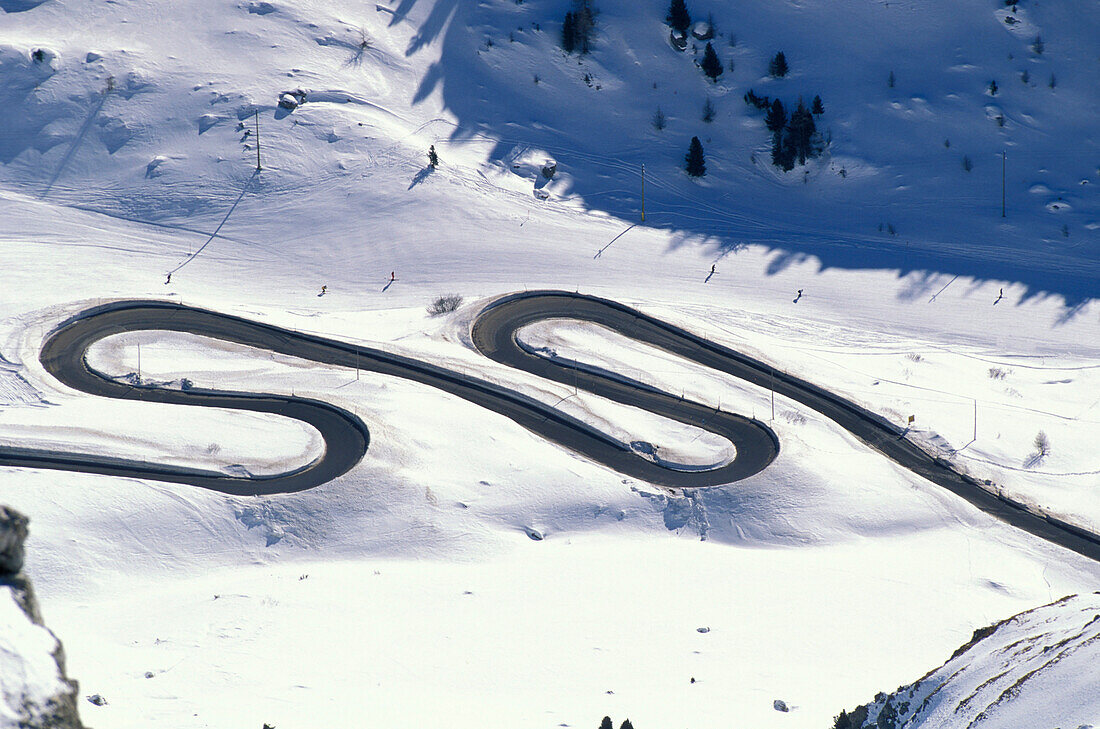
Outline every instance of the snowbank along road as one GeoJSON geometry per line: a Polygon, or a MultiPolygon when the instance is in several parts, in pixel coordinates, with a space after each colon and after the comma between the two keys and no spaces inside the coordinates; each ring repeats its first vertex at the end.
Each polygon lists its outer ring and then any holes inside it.
{"type": "Polygon", "coordinates": [[[825,415],[882,454],[1003,521],[1096,560],[1100,560],[1100,537],[1006,498],[909,441],[899,427],[849,401],[756,360],[613,301],[566,292],[540,291],[508,295],[483,308],[472,326],[472,340],[479,352],[498,362],[715,433],[731,441],[737,450],[733,460],[717,467],[685,470],[669,468],[582,422],[529,397],[500,386],[410,358],[215,312],[162,301],[123,301],[88,309],[58,326],[45,341],[39,357],[46,370],[68,386],[87,393],[109,397],[273,413],[304,421],[317,429],[325,440],[324,454],[305,467],[273,476],[247,477],[98,456],[7,447],[0,449],[0,465],[101,473],[188,484],[232,494],[257,495],[300,491],[328,482],[352,469],[368,450],[369,430],[357,416],[327,403],[293,396],[191,389],[181,390],[117,382],[89,368],[84,353],[97,340],[125,331],[166,330],[201,335],[332,365],[377,372],[427,384],[504,415],[527,429],[621,473],[663,486],[689,488],[726,484],[754,475],[768,466],[778,454],[779,440],[766,424],[665,393],[643,383],[541,355],[518,344],[517,330],[542,319],[582,319],[789,397],[825,415]]]}

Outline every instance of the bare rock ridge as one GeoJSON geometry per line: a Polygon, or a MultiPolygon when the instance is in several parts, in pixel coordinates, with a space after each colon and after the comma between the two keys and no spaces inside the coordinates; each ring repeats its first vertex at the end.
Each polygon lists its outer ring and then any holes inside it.
{"type": "Polygon", "coordinates": [[[44,625],[31,582],[22,572],[24,557],[24,543],[28,533],[28,518],[9,507],[0,505],[0,729],[83,729],[76,705],[77,684],[65,675],[63,647],[57,637],[44,625]]]}
{"type": "Polygon", "coordinates": [[[1026,726],[1059,726],[1065,729],[1092,729],[1097,717],[1090,715],[1088,696],[1095,691],[1096,666],[1100,664],[1100,592],[1081,595],[1072,595],[974,631],[972,639],[955,651],[947,662],[912,684],[900,687],[892,694],[879,693],[871,703],[841,713],[835,720],[833,729],[962,729],[966,728],[1005,729],[1026,726]]]}

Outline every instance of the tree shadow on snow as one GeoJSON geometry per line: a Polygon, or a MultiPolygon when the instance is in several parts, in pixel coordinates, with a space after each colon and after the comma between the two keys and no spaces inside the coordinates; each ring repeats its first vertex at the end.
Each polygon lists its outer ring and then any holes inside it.
{"type": "Polygon", "coordinates": [[[427,179],[434,171],[434,167],[428,165],[416,174],[413,179],[407,190],[410,190],[427,179]]]}

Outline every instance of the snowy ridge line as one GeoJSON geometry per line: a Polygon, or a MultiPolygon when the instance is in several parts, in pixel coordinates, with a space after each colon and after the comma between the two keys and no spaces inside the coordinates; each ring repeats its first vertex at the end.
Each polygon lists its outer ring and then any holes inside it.
{"type": "Polygon", "coordinates": [[[1004,522],[1100,562],[1100,535],[1046,513],[1035,506],[1011,499],[992,486],[956,469],[956,465],[906,437],[906,430],[844,398],[769,365],[615,301],[568,292],[534,291],[504,296],[484,309],[474,322],[473,339],[477,349],[496,361],[568,384],[593,376],[525,352],[516,340],[516,333],[524,326],[546,318],[574,318],[605,326],[627,337],[775,391],[821,413],[891,460],[961,497],[979,509],[1004,522]],[[492,316],[495,329],[488,335],[478,332],[492,316]]]}

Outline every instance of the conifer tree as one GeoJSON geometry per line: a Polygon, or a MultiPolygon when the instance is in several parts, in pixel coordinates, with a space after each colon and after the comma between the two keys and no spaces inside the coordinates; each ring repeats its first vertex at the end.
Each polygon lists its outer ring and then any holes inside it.
{"type": "Polygon", "coordinates": [[[629,719],[625,719],[620,728],[621,729],[634,729],[632,724],[629,719]]]}
{"type": "Polygon", "coordinates": [[[602,721],[599,729],[613,729],[612,721],[609,716],[605,716],[602,721]]]}
{"type": "Polygon", "coordinates": [[[824,109],[823,104],[819,95],[815,95],[812,104],[811,112],[815,115],[820,115],[824,114],[824,109]]]}
{"type": "Polygon", "coordinates": [[[574,0],[574,25],[575,29],[574,33],[576,48],[582,55],[588,53],[591,48],[592,36],[595,30],[595,12],[592,7],[592,0],[574,0]]]}
{"type": "Polygon", "coordinates": [[[704,53],[704,57],[701,66],[704,72],[713,82],[717,82],[718,77],[723,73],[723,67],[711,43],[707,42],[704,53]]]}
{"type": "Polygon", "coordinates": [[[797,108],[791,115],[787,130],[787,144],[793,156],[797,157],[799,164],[805,164],[807,158],[813,158],[812,138],[816,130],[812,115],[800,99],[797,108]]]}
{"type": "MultiPolygon", "coordinates": [[[[693,177],[700,177],[705,176],[706,172],[704,150],[698,137],[693,137],[691,141],[685,161],[685,169],[688,174],[693,177]]],[[[624,728],[629,722],[629,720],[623,724],[624,728]]]]}
{"type": "Polygon", "coordinates": [[[703,121],[709,123],[713,121],[716,115],[717,110],[712,100],[708,96],[704,102],[702,118],[703,121]]]}
{"type": "Polygon", "coordinates": [[[669,11],[666,20],[673,29],[683,32],[687,31],[691,24],[691,18],[685,4],[684,0],[671,0],[669,11]]]}
{"type": "Polygon", "coordinates": [[[786,113],[781,101],[775,98],[765,117],[765,124],[768,130],[774,133],[780,133],[786,125],[787,121],[786,113]]]}
{"type": "Polygon", "coordinates": [[[995,80],[990,82],[988,89],[991,96],[995,96],[998,92],[998,86],[995,80]]]}
{"type": "Polygon", "coordinates": [[[562,30],[562,47],[566,53],[573,53],[576,46],[575,35],[576,31],[575,24],[575,18],[572,12],[567,12],[564,19],[562,30]]]}
{"type": "Polygon", "coordinates": [[[774,77],[785,77],[789,69],[784,53],[780,50],[772,60],[769,66],[769,73],[774,77]]]}

